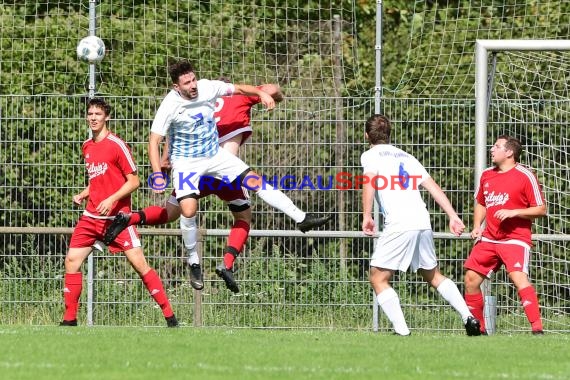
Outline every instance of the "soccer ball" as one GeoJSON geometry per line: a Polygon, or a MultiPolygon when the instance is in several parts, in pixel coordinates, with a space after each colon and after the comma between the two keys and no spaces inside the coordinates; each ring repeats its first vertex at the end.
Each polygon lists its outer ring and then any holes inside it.
{"type": "Polygon", "coordinates": [[[80,60],[85,61],[91,63],[96,63],[101,62],[105,55],[105,46],[103,41],[99,37],[95,36],[89,36],[84,38],[78,43],[77,48],[77,55],[80,60]]]}

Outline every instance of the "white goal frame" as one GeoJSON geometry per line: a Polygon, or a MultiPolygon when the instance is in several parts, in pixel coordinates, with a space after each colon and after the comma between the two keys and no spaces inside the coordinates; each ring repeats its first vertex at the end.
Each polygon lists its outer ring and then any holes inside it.
{"type": "MultiPolygon", "coordinates": [[[[533,40],[476,40],[475,49],[475,135],[475,183],[477,184],[483,171],[487,166],[487,136],[488,104],[490,93],[489,89],[488,70],[488,58],[490,52],[515,51],[570,51],[570,40],[533,40]]],[[[488,333],[491,334],[495,332],[496,320],[496,297],[492,296],[490,292],[490,282],[486,280],[482,286],[483,293],[485,297],[485,319],[488,333]]]]}
{"type": "Polygon", "coordinates": [[[489,52],[509,51],[570,51],[570,40],[476,40],[475,49],[475,99],[476,103],[475,118],[476,133],[475,170],[475,179],[477,184],[483,170],[486,168],[486,163],[487,153],[486,149],[487,127],[487,105],[489,92],[488,91],[488,56],[489,52]]]}

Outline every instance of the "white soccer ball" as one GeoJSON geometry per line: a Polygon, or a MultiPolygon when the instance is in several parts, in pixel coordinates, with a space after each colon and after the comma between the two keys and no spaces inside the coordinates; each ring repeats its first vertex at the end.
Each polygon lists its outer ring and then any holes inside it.
{"type": "Polygon", "coordinates": [[[89,36],[84,38],[78,43],[77,48],[77,55],[80,60],[85,61],[91,63],[96,63],[101,62],[105,55],[105,46],[103,41],[99,37],[95,36],[89,36]]]}

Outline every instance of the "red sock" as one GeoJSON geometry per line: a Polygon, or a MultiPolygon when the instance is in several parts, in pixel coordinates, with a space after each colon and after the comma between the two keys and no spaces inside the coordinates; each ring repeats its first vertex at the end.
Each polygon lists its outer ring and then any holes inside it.
{"type": "Polygon", "coordinates": [[[484,316],[484,301],[483,296],[481,292],[473,294],[465,294],[465,300],[468,307],[474,317],[480,321],[481,332],[485,332],[486,330],[484,316]]]}
{"type": "Polygon", "coordinates": [[[533,331],[543,330],[539,307],[538,299],[535,290],[532,285],[518,291],[518,293],[525,313],[533,331]]]}
{"type": "Polygon", "coordinates": [[[79,306],[79,300],[82,290],[82,272],[76,273],[65,273],[64,278],[64,289],[63,291],[65,307],[65,312],[62,320],[71,321],[77,319],[77,314],[79,306]]]}
{"type": "Polygon", "coordinates": [[[225,248],[223,260],[226,268],[231,269],[233,266],[235,259],[243,249],[248,237],[250,229],[250,224],[242,220],[237,220],[234,224],[231,229],[228,238],[228,246],[225,248]]]}
{"type": "Polygon", "coordinates": [[[142,277],[143,282],[150,294],[161,308],[164,316],[167,318],[173,316],[174,314],[163,286],[160,278],[158,274],[152,269],[142,277]]]}
{"type": "Polygon", "coordinates": [[[137,225],[141,224],[141,220],[142,220],[140,213],[144,212],[144,210],[142,211],[135,211],[131,213],[131,216],[128,223],[129,226],[133,225],[137,225]]]}
{"type": "Polygon", "coordinates": [[[140,224],[149,225],[155,225],[166,224],[168,221],[168,215],[167,211],[165,207],[155,206],[150,206],[140,211],[132,213],[128,225],[136,225],[140,224]]]}

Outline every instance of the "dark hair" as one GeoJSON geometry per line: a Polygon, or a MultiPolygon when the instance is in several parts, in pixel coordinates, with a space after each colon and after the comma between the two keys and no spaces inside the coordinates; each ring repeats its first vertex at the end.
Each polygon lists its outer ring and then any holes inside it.
{"type": "Polygon", "coordinates": [[[181,60],[173,63],[169,66],[168,71],[173,83],[178,83],[180,78],[182,75],[194,72],[194,67],[189,61],[185,60],[181,60]]]}
{"type": "Polygon", "coordinates": [[[391,122],[385,115],[376,114],[368,118],[365,125],[365,130],[368,136],[369,143],[373,145],[381,144],[385,144],[389,143],[390,139],[391,131],[391,122]]]}
{"type": "Polygon", "coordinates": [[[506,140],[505,145],[505,149],[513,151],[513,155],[515,162],[519,162],[521,153],[522,151],[522,145],[520,141],[516,138],[509,135],[501,135],[496,139],[502,139],[506,140]]]}
{"type": "Polygon", "coordinates": [[[100,98],[93,98],[88,101],[87,106],[87,111],[88,111],[90,107],[95,107],[99,108],[103,110],[107,116],[110,115],[111,111],[111,107],[104,99],[100,98]]]}

